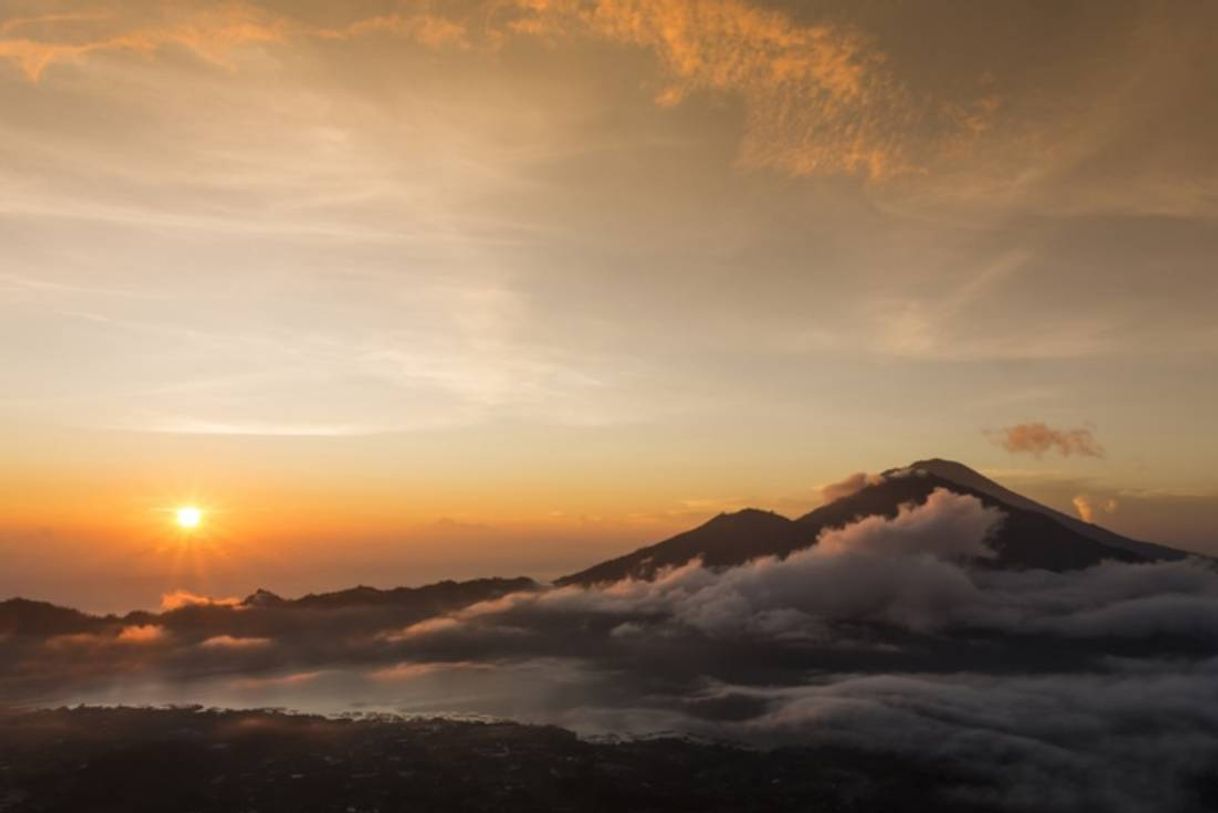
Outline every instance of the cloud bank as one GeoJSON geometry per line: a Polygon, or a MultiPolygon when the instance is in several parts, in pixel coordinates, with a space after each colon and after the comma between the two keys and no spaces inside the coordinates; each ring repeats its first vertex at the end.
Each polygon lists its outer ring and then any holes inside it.
{"type": "Polygon", "coordinates": [[[320,601],[293,607],[271,601],[239,608],[205,602],[186,603],[158,615],[95,620],[90,631],[49,637],[22,633],[3,639],[0,684],[6,697],[49,702],[204,702],[217,705],[277,705],[328,711],[360,709],[488,714],[555,723],[588,733],[646,733],[665,730],[767,745],[816,743],[934,758],[981,778],[960,793],[1018,810],[1190,810],[1202,777],[1218,758],[1218,577],[1211,563],[1191,560],[1146,564],[1111,562],[1069,573],[995,570],[987,540],[1004,516],[973,497],[937,489],[923,503],[825,531],[813,548],[721,571],[693,562],[648,581],[624,581],[594,590],[576,587],[529,589],[444,609],[320,601]]]}

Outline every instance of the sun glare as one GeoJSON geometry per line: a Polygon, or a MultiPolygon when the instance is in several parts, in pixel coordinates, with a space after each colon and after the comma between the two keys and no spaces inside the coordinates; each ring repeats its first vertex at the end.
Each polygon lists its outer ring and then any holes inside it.
{"type": "Polygon", "coordinates": [[[189,505],[177,507],[175,514],[175,520],[177,525],[184,530],[192,530],[199,527],[203,518],[203,513],[201,509],[195,506],[189,505]]]}

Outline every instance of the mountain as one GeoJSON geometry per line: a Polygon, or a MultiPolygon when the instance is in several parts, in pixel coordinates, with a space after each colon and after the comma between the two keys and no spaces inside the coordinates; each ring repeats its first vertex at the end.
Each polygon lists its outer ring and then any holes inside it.
{"type": "Polygon", "coordinates": [[[331,610],[358,607],[402,606],[440,613],[451,609],[501,597],[506,594],[537,589],[540,584],[526,577],[511,578],[486,578],[459,582],[448,580],[415,588],[405,587],[381,590],[363,585],[340,591],[308,595],[292,600],[285,600],[265,590],[259,590],[242,603],[290,608],[331,610]]]}
{"type": "Polygon", "coordinates": [[[1111,547],[1121,548],[1150,559],[1179,559],[1188,556],[1184,552],[1160,545],[1127,538],[1094,524],[1085,522],[1075,517],[1040,504],[1008,489],[960,463],[941,459],[929,459],[912,464],[911,469],[921,470],[958,485],[986,495],[1001,503],[1041,514],[1092,540],[1111,547]]]}
{"type": "Polygon", "coordinates": [[[44,602],[17,597],[0,602],[0,640],[9,635],[25,634],[40,636],[51,636],[91,632],[103,627],[107,620],[70,609],[44,602]]]}
{"type": "Polygon", "coordinates": [[[937,488],[976,497],[987,506],[996,507],[1005,514],[1003,522],[988,541],[999,555],[988,566],[1012,569],[1041,569],[1064,571],[1084,568],[1106,560],[1133,562],[1183,558],[1187,553],[1127,538],[1069,516],[1010,491],[961,463],[933,458],[885,472],[877,482],[792,520],[773,513],[750,509],[718,516],[698,528],[557,580],[555,584],[587,586],[630,578],[651,579],[660,569],[682,565],[698,557],[709,567],[732,567],[763,556],[784,556],[815,544],[822,531],[842,527],[867,516],[895,517],[902,505],[922,503],[937,488]]]}
{"type": "Polygon", "coordinates": [[[163,612],[134,611],[122,616],[96,616],[44,602],[15,598],[0,602],[0,639],[7,635],[40,637],[86,633],[116,633],[124,626],[153,624],[188,637],[208,637],[222,634],[249,636],[278,635],[288,631],[311,629],[323,612],[346,616],[375,617],[386,626],[400,626],[513,593],[537,589],[541,586],[530,578],[481,578],[464,582],[446,581],[412,588],[404,587],[384,590],[363,586],[337,592],[307,595],[296,599],[286,599],[260,588],[236,606],[226,603],[188,605],[163,612]]]}
{"type": "Polygon", "coordinates": [[[592,584],[618,581],[626,577],[650,579],[660,570],[684,564],[695,558],[700,558],[710,567],[730,567],[752,559],[780,552],[786,553],[807,545],[803,530],[789,519],[775,513],[756,509],[745,509],[734,513],[720,514],[701,526],[661,542],[557,580],[555,584],[592,584]]]}
{"type": "MultiPolygon", "coordinates": [[[[888,471],[858,491],[820,507],[796,519],[757,509],[720,514],[697,528],[556,580],[556,585],[597,585],[629,578],[652,579],[660,571],[699,559],[710,568],[727,568],[766,556],[786,557],[792,552],[813,546],[823,531],[839,528],[869,516],[895,517],[902,506],[921,503],[938,487],[973,497],[1002,511],[1005,517],[988,541],[998,556],[977,563],[988,567],[1066,571],[1088,567],[1105,560],[1139,562],[1185,558],[1188,554],[1168,547],[1131,539],[1055,510],[1016,493],[960,463],[931,458],[888,471]]],[[[376,614],[387,625],[402,625],[516,592],[540,589],[538,582],[522,577],[447,581],[415,588],[378,589],[365,586],[289,599],[260,588],[236,606],[228,604],[191,605],[159,613],[136,611],[121,617],[100,618],[50,604],[17,598],[0,603],[0,635],[53,635],[114,630],[125,624],[159,624],[174,632],[200,636],[225,634],[272,635],[314,624],[318,611],[341,611],[346,614],[376,614]]]]}

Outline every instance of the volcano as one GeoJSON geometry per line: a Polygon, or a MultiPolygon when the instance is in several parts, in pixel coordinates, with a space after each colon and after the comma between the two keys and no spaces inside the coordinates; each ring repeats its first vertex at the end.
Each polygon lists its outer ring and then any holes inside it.
{"type": "Polygon", "coordinates": [[[1106,561],[1147,562],[1185,558],[1188,554],[1171,548],[1128,538],[1075,518],[1013,492],[962,463],[936,458],[889,470],[859,490],[794,519],[752,508],[718,515],[697,528],[557,580],[555,584],[590,586],[628,579],[653,579],[658,572],[699,559],[706,567],[727,568],[768,556],[785,557],[793,552],[815,545],[821,533],[872,516],[895,517],[902,506],[922,504],[936,488],[975,497],[988,507],[1001,509],[1005,519],[987,541],[998,555],[984,565],[1006,569],[1042,569],[1060,572],[1081,569],[1106,561]]]}

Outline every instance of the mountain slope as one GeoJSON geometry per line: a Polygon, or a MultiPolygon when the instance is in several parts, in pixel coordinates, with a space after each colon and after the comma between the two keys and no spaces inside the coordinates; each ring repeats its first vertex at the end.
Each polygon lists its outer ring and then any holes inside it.
{"type": "Polygon", "coordinates": [[[792,520],[774,513],[755,509],[745,509],[739,512],[718,515],[703,525],[661,542],[557,580],[555,584],[591,584],[618,581],[628,576],[650,579],[660,570],[680,565],[700,557],[706,565],[714,567],[732,566],[753,558],[772,554],[777,550],[792,550],[802,546],[802,532],[792,520]]]}
{"type": "Polygon", "coordinates": [[[909,468],[924,471],[979,493],[987,494],[998,502],[1042,514],[1052,519],[1079,534],[1105,545],[1123,549],[1153,559],[1179,559],[1188,556],[1184,552],[1164,546],[1128,538],[1038,503],[1006,488],[960,463],[941,459],[929,459],[914,463],[909,468]]]}
{"type": "Polygon", "coordinates": [[[48,636],[92,632],[104,625],[106,620],[71,609],[44,602],[17,597],[0,602],[0,639],[10,635],[25,635],[48,636]]]}
{"type": "Polygon", "coordinates": [[[1001,509],[1006,517],[989,542],[999,555],[990,566],[1015,569],[1075,570],[1109,560],[1133,562],[1180,558],[1187,554],[1172,549],[1133,540],[1082,522],[1016,494],[959,463],[935,459],[887,471],[882,480],[793,520],[753,509],[720,516],[698,528],[558,580],[557,584],[591,585],[629,578],[651,579],[659,569],[681,565],[700,557],[710,567],[731,567],[764,556],[784,556],[814,544],[821,533],[873,515],[894,517],[902,505],[922,503],[936,487],[977,497],[983,504],[1001,509]]]}

